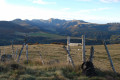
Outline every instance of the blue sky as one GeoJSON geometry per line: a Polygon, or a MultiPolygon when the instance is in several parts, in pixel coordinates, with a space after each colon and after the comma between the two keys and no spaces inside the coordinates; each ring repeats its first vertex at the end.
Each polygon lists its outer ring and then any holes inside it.
{"type": "Polygon", "coordinates": [[[70,20],[84,20],[89,22],[98,23],[118,22],[120,22],[120,0],[0,0],[0,20],[12,20],[17,18],[26,19],[46,19],[44,20],[51,18],[56,18],[70,20]]]}

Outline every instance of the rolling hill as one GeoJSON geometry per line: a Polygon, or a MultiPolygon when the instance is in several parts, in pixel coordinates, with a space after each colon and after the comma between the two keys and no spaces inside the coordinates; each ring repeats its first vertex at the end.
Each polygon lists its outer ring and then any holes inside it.
{"type": "Polygon", "coordinates": [[[65,39],[65,35],[66,36],[80,37],[82,35],[86,35],[87,38],[89,38],[97,40],[102,40],[106,39],[107,40],[111,40],[112,42],[116,42],[116,39],[118,44],[120,41],[119,35],[120,33],[120,23],[112,23],[102,24],[92,23],[86,22],[82,20],[64,20],[56,19],[50,18],[52,19],[44,20],[40,19],[26,20],[16,19],[12,21],[0,21],[0,31],[1,43],[2,45],[3,41],[14,40],[23,40],[25,35],[27,34],[28,35],[31,42],[35,42],[49,43],[48,39],[49,40],[53,40],[55,41],[57,39],[65,39]],[[115,39],[112,37],[116,36],[115,39]],[[51,37],[54,36],[56,37],[51,37]],[[36,40],[33,40],[34,39],[36,40]]]}

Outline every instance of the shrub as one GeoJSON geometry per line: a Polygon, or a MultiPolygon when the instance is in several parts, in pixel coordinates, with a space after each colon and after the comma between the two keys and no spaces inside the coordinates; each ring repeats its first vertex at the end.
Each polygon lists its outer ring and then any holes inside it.
{"type": "Polygon", "coordinates": [[[20,80],[36,80],[35,77],[27,74],[23,75],[21,75],[19,79],[20,80]]]}
{"type": "Polygon", "coordinates": [[[0,66],[0,71],[1,73],[4,69],[4,67],[0,66]]]}

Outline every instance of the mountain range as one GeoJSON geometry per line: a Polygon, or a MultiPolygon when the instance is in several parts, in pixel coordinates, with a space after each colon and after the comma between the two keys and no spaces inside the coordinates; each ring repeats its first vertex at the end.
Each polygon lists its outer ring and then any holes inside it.
{"type": "MultiPolygon", "coordinates": [[[[4,41],[9,40],[22,40],[24,37],[26,33],[32,41],[33,36],[36,40],[41,41],[41,40],[46,41],[54,38],[55,39],[65,38],[65,36],[81,37],[81,35],[86,35],[87,38],[99,40],[98,39],[104,40],[102,39],[111,40],[117,40],[117,43],[120,39],[119,40],[120,34],[120,23],[111,23],[103,24],[91,23],[81,20],[67,20],[55,19],[51,18],[47,20],[40,19],[26,20],[17,19],[10,21],[0,21],[0,38],[1,42],[0,44],[5,43],[4,41]]],[[[34,40],[33,42],[35,42],[34,40]]],[[[46,43],[45,41],[44,43],[46,43]]]]}

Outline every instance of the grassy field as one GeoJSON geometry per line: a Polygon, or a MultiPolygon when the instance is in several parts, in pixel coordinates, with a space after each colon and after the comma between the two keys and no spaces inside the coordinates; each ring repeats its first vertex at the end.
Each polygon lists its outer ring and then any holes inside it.
{"type": "MultiPolygon", "coordinates": [[[[114,75],[114,73],[112,70],[107,54],[103,45],[94,45],[95,51],[94,56],[93,63],[96,69],[97,75],[98,76],[91,77],[87,77],[84,75],[83,75],[81,70],[80,67],[82,63],[82,51],[81,46],[77,46],[71,47],[71,55],[75,64],[75,71],[72,67],[70,63],[69,65],[67,62],[67,54],[64,48],[63,49],[63,45],[49,44],[41,44],[37,45],[29,45],[28,51],[29,57],[28,55],[29,61],[27,65],[26,57],[25,48],[24,49],[20,59],[20,61],[21,62],[17,63],[17,58],[15,55],[14,60],[11,60],[4,63],[0,61],[0,80],[120,80],[120,48],[120,44],[114,44],[108,45],[108,48],[110,52],[114,64],[115,70],[116,68],[117,75],[114,75]],[[42,58],[45,64],[43,65],[41,60],[40,58],[40,54],[41,52],[42,58]],[[12,67],[14,66],[18,66],[16,68],[12,67]]],[[[5,49],[5,53],[8,54],[12,54],[12,51],[11,46],[0,46],[1,52],[2,55],[4,52],[4,47],[5,49]]],[[[92,46],[86,46],[86,59],[88,60],[90,53],[90,47],[92,46]]],[[[19,53],[22,46],[23,45],[15,45],[15,51],[18,47],[18,53],[19,53]]]]}
{"type": "MultiPolygon", "coordinates": [[[[31,37],[43,37],[53,39],[66,39],[66,36],[61,36],[56,34],[52,34],[44,32],[34,32],[26,34],[31,37]]],[[[19,35],[23,36],[27,33],[24,33],[16,32],[17,35],[19,35]]]]}
{"type": "MultiPolygon", "coordinates": [[[[55,40],[58,39],[62,40],[60,39],[66,39],[67,36],[65,36],[54,34],[50,33],[52,34],[44,32],[43,32],[34,32],[30,33],[27,34],[29,37],[43,37],[55,40]]],[[[24,33],[16,32],[16,36],[17,35],[25,36],[26,34],[27,33],[24,33]]],[[[81,38],[75,37],[71,37],[71,39],[79,39],[81,38]]]]}
{"type": "Polygon", "coordinates": [[[37,36],[36,37],[38,36],[51,38],[66,38],[63,36],[58,35],[54,34],[51,34],[43,32],[37,32],[35,33],[30,33],[29,36],[35,36],[33,37],[37,36]]]}

